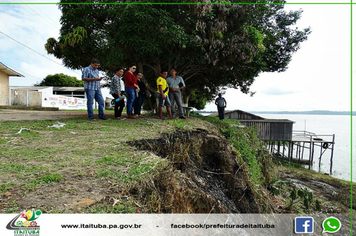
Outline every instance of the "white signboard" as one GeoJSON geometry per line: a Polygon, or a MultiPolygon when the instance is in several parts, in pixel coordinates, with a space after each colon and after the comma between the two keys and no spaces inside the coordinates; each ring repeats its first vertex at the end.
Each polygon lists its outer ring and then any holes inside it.
{"type": "Polygon", "coordinates": [[[57,95],[50,95],[52,96],[45,97],[42,102],[42,107],[57,107],[60,109],[68,109],[72,110],[79,109],[86,109],[86,107],[87,99],[72,97],[63,96],[57,95]]]}

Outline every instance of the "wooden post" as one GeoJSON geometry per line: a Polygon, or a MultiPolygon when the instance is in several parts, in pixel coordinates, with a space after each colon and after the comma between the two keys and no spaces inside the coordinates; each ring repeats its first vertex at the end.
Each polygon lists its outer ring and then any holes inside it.
{"type": "Polygon", "coordinates": [[[299,159],[301,159],[301,151],[302,147],[300,141],[299,144],[299,152],[298,156],[299,154],[299,159]]]}
{"type": "Polygon", "coordinates": [[[310,165],[312,166],[313,165],[314,151],[314,143],[312,140],[311,145],[311,161],[310,165]]]}
{"type": "Polygon", "coordinates": [[[332,171],[333,161],[333,154],[334,148],[335,134],[333,134],[332,146],[331,150],[330,165],[330,170],[329,174],[332,175],[332,171]]]}
{"type": "Polygon", "coordinates": [[[290,160],[292,160],[293,156],[293,152],[294,144],[291,140],[289,147],[290,145],[290,160]]]}
{"type": "Polygon", "coordinates": [[[279,155],[280,153],[280,141],[278,141],[277,152],[279,155]]]}
{"type": "Polygon", "coordinates": [[[321,160],[323,152],[323,142],[321,142],[320,145],[320,149],[319,164],[318,170],[320,173],[321,167],[321,160]]]}
{"type": "Polygon", "coordinates": [[[313,141],[312,140],[312,136],[310,136],[310,141],[309,146],[310,144],[309,151],[309,169],[311,169],[312,159],[313,161],[312,149],[312,145],[313,141]]]}
{"type": "Polygon", "coordinates": [[[289,142],[288,153],[288,157],[290,163],[292,159],[293,149],[293,142],[289,142]]]}

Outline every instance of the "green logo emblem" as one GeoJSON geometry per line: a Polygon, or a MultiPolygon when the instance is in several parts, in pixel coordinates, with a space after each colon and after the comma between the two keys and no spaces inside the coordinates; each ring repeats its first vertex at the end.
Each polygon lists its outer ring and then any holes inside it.
{"type": "Polygon", "coordinates": [[[322,225],[323,229],[323,233],[327,232],[328,233],[333,233],[338,232],[342,225],[340,221],[340,220],[334,217],[330,217],[324,220],[322,225]]]}

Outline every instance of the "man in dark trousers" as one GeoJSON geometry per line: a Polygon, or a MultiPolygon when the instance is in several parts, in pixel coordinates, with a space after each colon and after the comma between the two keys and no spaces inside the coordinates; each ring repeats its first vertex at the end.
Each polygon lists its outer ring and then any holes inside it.
{"type": "Polygon", "coordinates": [[[181,90],[185,87],[185,83],[182,77],[177,75],[177,72],[175,68],[172,68],[170,72],[171,76],[167,78],[166,79],[167,83],[169,87],[169,97],[171,104],[171,108],[172,116],[175,117],[175,103],[177,103],[179,114],[179,118],[182,119],[187,119],[184,115],[182,104],[181,90]]]}
{"type": "Polygon", "coordinates": [[[115,104],[114,111],[115,119],[120,120],[124,120],[126,119],[122,117],[122,111],[125,105],[123,93],[125,89],[125,86],[122,80],[123,76],[124,70],[123,68],[118,68],[115,70],[115,74],[112,78],[110,86],[110,93],[114,98],[115,104]],[[118,97],[120,99],[117,101],[118,97]]]}
{"type": "Polygon", "coordinates": [[[225,118],[225,110],[227,103],[225,99],[225,98],[222,97],[221,92],[220,94],[219,92],[218,97],[215,101],[215,103],[217,106],[218,111],[219,115],[219,119],[222,120],[226,119],[225,118]]]}

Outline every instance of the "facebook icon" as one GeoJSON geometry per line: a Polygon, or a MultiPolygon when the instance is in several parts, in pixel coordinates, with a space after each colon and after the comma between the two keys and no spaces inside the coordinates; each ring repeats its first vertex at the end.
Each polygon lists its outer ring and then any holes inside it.
{"type": "Polygon", "coordinates": [[[313,233],[314,229],[313,225],[314,219],[311,217],[296,217],[295,220],[295,233],[313,233]]]}

